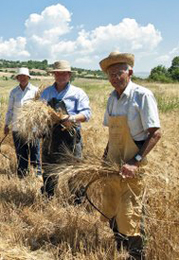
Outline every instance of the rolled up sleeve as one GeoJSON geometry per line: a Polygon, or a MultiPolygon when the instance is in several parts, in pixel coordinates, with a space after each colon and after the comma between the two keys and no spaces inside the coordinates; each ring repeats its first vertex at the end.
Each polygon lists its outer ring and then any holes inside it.
{"type": "Polygon", "coordinates": [[[89,99],[85,92],[82,90],[81,90],[78,98],[77,109],[78,115],[79,113],[84,115],[86,119],[86,121],[90,121],[89,120],[91,117],[91,109],[89,103],[89,99]]]}
{"type": "Polygon", "coordinates": [[[14,97],[13,92],[12,90],[9,97],[8,108],[5,119],[5,125],[10,125],[12,122],[13,113],[14,101],[14,97]]]}

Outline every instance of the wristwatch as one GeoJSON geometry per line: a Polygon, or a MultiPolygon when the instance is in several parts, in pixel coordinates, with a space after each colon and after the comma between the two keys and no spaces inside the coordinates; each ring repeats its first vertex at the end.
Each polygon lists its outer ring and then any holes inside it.
{"type": "Polygon", "coordinates": [[[137,162],[141,162],[143,158],[142,157],[141,155],[137,154],[136,154],[134,158],[137,162]]]}

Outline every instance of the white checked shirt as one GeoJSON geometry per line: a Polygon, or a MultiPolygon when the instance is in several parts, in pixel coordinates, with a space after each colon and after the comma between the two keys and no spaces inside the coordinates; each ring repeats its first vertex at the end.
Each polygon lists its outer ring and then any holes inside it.
{"type": "Polygon", "coordinates": [[[38,88],[30,83],[29,82],[24,91],[22,90],[20,86],[15,87],[10,93],[9,100],[8,109],[6,115],[5,124],[8,125],[12,124],[12,130],[14,131],[18,131],[17,124],[16,124],[19,113],[20,108],[24,105],[23,104],[33,99],[34,99],[35,96],[38,90],[38,88]]]}
{"type": "Polygon", "coordinates": [[[128,125],[130,130],[131,135],[134,140],[137,141],[145,140],[148,135],[147,129],[155,127],[160,129],[160,124],[157,105],[156,101],[152,92],[148,89],[134,83],[131,80],[119,99],[115,90],[112,92],[108,100],[107,107],[104,117],[104,125],[108,127],[108,120],[109,116],[118,116],[123,115],[127,116],[128,125]]]}

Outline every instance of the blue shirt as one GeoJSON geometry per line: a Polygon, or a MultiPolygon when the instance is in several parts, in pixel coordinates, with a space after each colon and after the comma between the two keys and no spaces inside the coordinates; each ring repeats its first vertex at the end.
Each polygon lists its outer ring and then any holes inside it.
{"type": "Polygon", "coordinates": [[[67,110],[70,115],[81,114],[83,114],[85,117],[87,122],[90,119],[91,115],[91,110],[89,104],[89,99],[85,92],[80,88],[72,85],[69,82],[67,85],[61,92],[58,92],[55,87],[55,82],[53,85],[48,87],[42,92],[41,97],[42,100],[50,101],[53,98],[55,98],[59,100],[63,100],[66,106],[67,110]]]}

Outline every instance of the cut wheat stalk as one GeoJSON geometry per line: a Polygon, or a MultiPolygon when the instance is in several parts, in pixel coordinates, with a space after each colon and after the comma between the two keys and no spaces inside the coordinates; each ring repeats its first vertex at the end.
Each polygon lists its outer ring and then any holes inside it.
{"type": "Polygon", "coordinates": [[[54,124],[59,123],[64,117],[65,116],[62,111],[58,112],[58,113],[49,106],[43,101],[39,100],[32,100],[23,105],[21,109],[19,111],[19,115],[18,119],[16,123],[18,128],[18,132],[19,136],[28,142],[35,142],[36,139],[45,135],[49,134],[54,124]]]}

